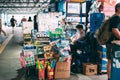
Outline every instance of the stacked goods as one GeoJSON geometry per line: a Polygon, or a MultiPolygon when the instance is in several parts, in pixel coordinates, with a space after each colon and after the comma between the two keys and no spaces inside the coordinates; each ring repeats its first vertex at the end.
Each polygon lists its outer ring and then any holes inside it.
{"type": "Polygon", "coordinates": [[[43,41],[49,42],[50,40],[49,41],[49,36],[44,32],[40,32],[36,33],[36,39],[42,42],[43,41]]]}
{"type": "Polygon", "coordinates": [[[57,61],[53,59],[52,61],[48,61],[47,70],[47,74],[48,80],[53,80],[54,78],[54,70],[56,62],[57,61]]]}
{"type": "Polygon", "coordinates": [[[63,30],[60,28],[56,28],[55,31],[49,31],[49,35],[51,39],[51,41],[54,41],[59,39],[63,37],[63,30]]]}
{"type": "Polygon", "coordinates": [[[45,80],[45,79],[49,80],[53,80],[54,76],[54,70],[56,62],[56,60],[52,59],[48,60],[44,59],[38,59],[36,63],[36,64],[38,71],[38,76],[40,80],[45,80]],[[46,74],[48,75],[45,75],[46,74]]]}
{"type": "Polygon", "coordinates": [[[40,80],[45,80],[45,69],[46,67],[45,60],[38,60],[36,64],[37,64],[38,70],[38,76],[40,80]]]}
{"type": "Polygon", "coordinates": [[[44,52],[43,46],[37,46],[35,50],[35,52],[36,50],[35,55],[43,54],[44,52]]]}
{"type": "Polygon", "coordinates": [[[60,56],[57,63],[56,62],[55,73],[55,78],[70,78],[70,66],[72,58],[71,57],[69,54],[70,53],[66,50],[62,49],[60,51],[60,56]],[[62,75],[61,76],[61,74],[62,74],[62,75]]]}
{"type": "Polygon", "coordinates": [[[44,32],[39,32],[35,34],[36,38],[35,36],[34,45],[37,46],[42,46],[50,43],[50,40],[48,35],[44,32]]]}
{"type": "Polygon", "coordinates": [[[24,57],[26,65],[26,67],[32,66],[35,65],[34,53],[35,51],[34,50],[34,46],[32,45],[24,45],[23,52],[24,50],[24,57]]]}
{"type": "MultiPolygon", "coordinates": [[[[42,80],[53,80],[55,78],[69,78],[70,76],[70,70],[71,56],[69,54],[68,50],[64,49],[61,49],[67,46],[69,44],[64,42],[66,41],[62,41],[62,39],[58,39],[55,41],[54,39],[54,41],[50,43],[50,38],[46,33],[41,31],[41,32],[36,33],[36,32],[31,31],[32,33],[32,37],[30,33],[27,33],[23,35],[24,37],[23,54],[21,52],[20,59],[21,65],[22,67],[26,67],[26,69],[31,69],[28,67],[36,66],[36,70],[38,71],[37,73],[39,79],[42,80]],[[58,43],[61,42],[60,45],[62,46],[58,46],[57,43],[58,43]],[[62,74],[65,76],[60,76],[62,74]]],[[[63,33],[61,29],[57,28],[56,31],[55,35],[58,37],[62,36],[63,33]]]]}
{"type": "Polygon", "coordinates": [[[32,44],[31,34],[25,34],[23,35],[24,43],[25,44],[32,44]]]}
{"type": "Polygon", "coordinates": [[[31,31],[33,28],[33,22],[24,22],[23,25],[23,30],[22,28],[23,32],[23,36],[24,44],[28,45],[26,44],[32,44],[32,40],[31,31]]]}

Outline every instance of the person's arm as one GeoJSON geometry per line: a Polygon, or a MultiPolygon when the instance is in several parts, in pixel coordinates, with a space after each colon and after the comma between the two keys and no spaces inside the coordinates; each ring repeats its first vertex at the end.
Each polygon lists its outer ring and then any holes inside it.
{"type": "Polygon", "coordinates": [[[80,33],[82,39],[83,38],[85,37],[85,31],[84,31],[80,33]]]}
{"type": "Polygon", "coordinates": [[[0,30],[3,32],[4,36],[6,36],[6,32],[4,30],[0,30]]]}
{"type": "Polygon", "coordinates": [[[120,32],[118,28],[112,28],[112,31],[115,37],[118,37],[116,38],[120,39],[120,32]]]}
{"type": "Polygon", "coordinates": [[[71,39],[71,40],[73,43],[76,42],[77,38],[77,34],[76,34],[72,36],[71,39]]]}
{"type": "Polygon", "coordinates": [[[12,23],[12,19],[10,19],[10,23],[12,23]]]}
{"type": "Polygon", "coordinates": [[[113,34],[116,38],[120,39],[120,32],[118,28],[120,21],[119,16],[115,16],[117,15],[113,16],[110,20],[109,25],[110,23],[110,32],[111,30],[113,34]]]}

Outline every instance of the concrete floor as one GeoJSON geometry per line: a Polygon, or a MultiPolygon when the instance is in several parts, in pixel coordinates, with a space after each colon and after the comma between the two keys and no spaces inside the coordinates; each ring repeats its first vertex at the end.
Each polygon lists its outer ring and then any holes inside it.
{"type": "MultiPolygon", "coordinates": [[[[22,70],[19,62],[19,55],[22,49],[22,46],[19,44],[22,40],[22,28],[20,27],[16,27],[15,29],[14,36],[7,45],[3,52],[0,54],[0,80],[25,80],[25,71],[23,68],[22,70]]],[[[105,75],[88,76],[87,76],[80,74],[71,74],[71,77],[68,79],[56,79],[59,80],[107,80],[107,76],[105,75]]],[[[6,31],[8,35],[11,33],[12,33],[12,29],[11,27],[8,27],[4,28],[6,31]]],[[[29,79],[30,80],[37,80],[35,79],[31,79],[33,78],[29,79]]]]}

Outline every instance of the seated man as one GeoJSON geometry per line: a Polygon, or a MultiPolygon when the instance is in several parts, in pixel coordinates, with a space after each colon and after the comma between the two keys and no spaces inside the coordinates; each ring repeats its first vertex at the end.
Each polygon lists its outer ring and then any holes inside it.
{"type": "Polygon", "coordinates": [[[71,37],[71,40],[73,44],[70,45],[71,52],[72,51],[77,51],[75,50],[79,49],[80,46],[78,46],[82,43],[80,42],[84,42],[82,40],[84,39],[85,35],[85,31],[83,29],[83,25],[80,25],[80,24],[76,26],[77,31],[76,34],[71,37]]]}
{"type": "Polygon", "coordinates": [[[81,50],[81,51],[85,49],[83,49],[85,45],[84,39],[85,35],[85,32],[83,28],[83,25],[77,25],[76,27],[77,31],[75,35],[71,37],[71,40],[73,44],[70,44],[70,52],[72,53],[72,57],[71,66],[74,61],[75,63],[75,65],[79,67],[80,67],[82,62],[83,62],[82,59],[82,55],[81,55],[77,53],[77,50],[81,50]]]}

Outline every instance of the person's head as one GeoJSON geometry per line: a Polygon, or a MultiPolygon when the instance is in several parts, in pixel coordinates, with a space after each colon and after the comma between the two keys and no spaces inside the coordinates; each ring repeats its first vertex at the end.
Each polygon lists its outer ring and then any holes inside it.
{"type": "Polygon", "coordinates": [[[62,19],[62,24],[66,24],[66,20],[64,19],[62,19]]]}
{"type": "Polygon", "coordinates": [[[31,19],[31,16],[29,16],[29,19],[31,19]]]}
{"type": "Polygon", "coordinates": [[[31,16],[29,16],[28,21],[32,21],[31,16]]]}
{"type": "Polygon", "coordinates": [[[120,14],[120,2],[116,4],[115,7],[115,12],[119,12],[120,14]]]}
{"type": "Polygon", "coordinates": [[[11,17],[14,18],[14,16],[11,17]]]}
{"type": "Polygon", "coordinates": [[[77,30],[82,31],[83,31],[83,25],[82,24],[78,24],[76,27],[77,30]]]}

